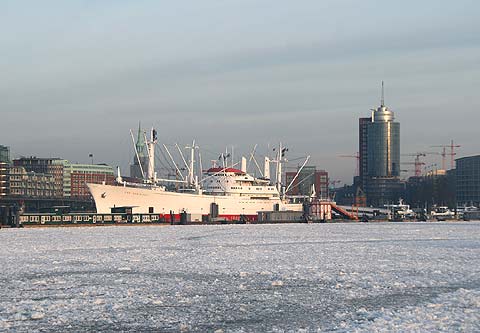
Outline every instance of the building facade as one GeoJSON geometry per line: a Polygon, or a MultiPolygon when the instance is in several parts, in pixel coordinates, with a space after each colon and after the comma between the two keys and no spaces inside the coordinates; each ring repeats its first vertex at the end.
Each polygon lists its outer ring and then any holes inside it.
{"type": "Polygon", "coordinates": [[[368,117],[364,118],[359,118],[359,148],[358,152],[359,152],[358,158],[359,158],[358,164],[359,170],[359,180],[358,185],[363,189],[366,182],[366,178],[368,174],[368,126],[372,121],[372,117],[368,117]]]}
{"type": "Polygon", "coordinates": [[[18,167],[22,167],[28,172],[33,172],[39,174],[45,174],[52,175],[54,179],[55,188],[54,189],[54,197],[63,197],[63,182],[64,174],[63,176],[64,160],[57,158],[48,158],[26,157],[22,157],[13,161],[13,166],[18,167]]]}
{"type": "Polygon", "coordinates": [[[475,156],[465,157],[456,159],[456,198],[458,206],[465,206],[474,205],[480,208],[480,154],[475,156]]]}
{"type": "Polygon", "coordinates": [[[447,172],[444,170],[438,170],[427,173],[425,176],[413,176],[409,178],[406,184],[406,193],[405,198],[407,203],[412,207],[425,208],[429,211],[431,210],[433,206],[447,206],[453,209],[456,207],[455,196],[455,177],[454,170],[450,170],[447,172]]]}
{"type": "Polygon", "coordinates": [[[287,194],[292,195],[297,195],[310,196],[312,191],[312,186],[314,186],[315,190],[316,197],[324,199],[328,198],[328,187],[329,183],[328,172],[324,170],[317,170],[315,166],[305,166],[300,172],[295,180],[293,179],[298,172],[286,172],[286,184],[288,185],[293,181],[291,188],[287,194]]]}
{"type": "Polygon", "coordinates": [[[9,147],[1,145],[0,146],[0,197],[7,196],[9,192],[9,179],[10,157],[10,152],[9,147]]]}
{"type": "MultiPolygon", "coordinates": [[[[53,196],[57,197],[88,198],[90,195],[86,183],[99,183],[114,184],[114,172],[112,167],[102,164],[82,164],[70,163],[69,161],[57,158],[51,158],[23,157],[13,161],[14,167],[25,169],[26,176],[20,170],[16,170],[17,173],[14,177],[28,177],[34,177],[35,173],[39,177],[49,175],[53,177],[53,196]]],[[[20,188],[15,188],[15,191],[19,193],[21,192],[20,188]]],[[[45,195],[50,196],[50,194],[47,190],[45,195]]],[[[21,186],[17,182],[15,186],[21,186]]]]}
{"type": "Polygon", "coordinates": [[[64,161],[64,178],[63,182],[64,186],[63,189],[64,197],[81,198],[86,198],[91,197],[86,183],[92,183],[100,184],[104,183],[109,185],[113,185],[115,180],[113,168],[110,166],[102,164],[73,164],[67,161],[64,161]]]}
{"type": "Polygon", "coordinates": [[[10,187],[9,195],[13,197],[17,196],[35,198],[50,198],[55,197],[55,181],[54,176],[50,174],[36,173],[31,171],[27,171],[24,167],[17,167],[19,166],[11,168],[9,177],[10,187]]]}

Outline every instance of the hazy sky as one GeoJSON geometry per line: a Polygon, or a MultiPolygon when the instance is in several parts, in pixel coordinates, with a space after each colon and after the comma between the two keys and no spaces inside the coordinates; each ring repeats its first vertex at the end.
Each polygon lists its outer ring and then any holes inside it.
{"type": "MultiPolygon", "coordinates": [[[[355,168],[354,160],[338,158],[339,154],[354,154],[358,149],[358,116],[369,116],[369,109],[379,104],[381,79],[386,81],[386,104],[395,111],[397,120],[401,122],[402,153],[436,150],[429,145],[446,144],[452,139],[462,145],[460,155],[478,154],[480,118],[480,1],[423,0],[411,1],[336,0],[288,1],[275,0],[161,1],[130,0],[48,1],[2,0],[0,6],[0,143],[11,147],[13,155],[56,156],[79,162],[89,162],[88,154],[93,152],[97,161],[126,167],[133,154],[129,130],[137,127],[140,120],[144,126],[157,126],[160,142],[184,144],[194,139],[212,154],[234,145],[237,152],[246,152],[257,142],[264,153],[268,143],[284,142],[290,149],[291,158],[312,154],[312,163],[328,170],[332,178],[350,181],[355,168]]],[[[431,156],[428,162],[440,164],[440,158],[431,156]]]]}

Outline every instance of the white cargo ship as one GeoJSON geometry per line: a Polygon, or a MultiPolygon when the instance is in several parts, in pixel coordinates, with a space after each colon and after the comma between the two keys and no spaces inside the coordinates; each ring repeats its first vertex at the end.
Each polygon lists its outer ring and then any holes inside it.
{"type": "Polygon", "coordinates": [[[87,184],[96,204],[97,213],[110,213],[113,207],[130,207],[133,213],[141,213],[160,214],[166,217],[186,213],[199,218],[206,216],[222,218],[229,220],[236,220],[242,217],[253,220],[258,216],[258,212],[267,211],[302,211],[302,203],[290,203],[283,194],[287,189],[281,185],[282,161],[285,149],[280,145],[276,153],[276,159],[271,161],[266,156],[263,174],[261,178],[257,178],[247,173],[246,159],[242,156],[241,169],[234,168],[235,165],[228,166],[216,166],[204,171],[200,181],[194,174],[194,154],[195,144],[192,145],[190,163],[185,163],[188,173],[184,180],[176,181],[184,183],[185,189],[172,191],[161,185],[162,181],[170,181],[163,179],[157,179],[154,170],[155,145],[157,140],[155,130],[151,130],[151,139],[147,142],[148,160],[146,181],[142,184],[129,183],[123,180],[119,173],[116,180],[116,185],[96,184],[87,184]],[[276,184],[272,184],[270,180],[270,162],[276,162],[276,184]]]}

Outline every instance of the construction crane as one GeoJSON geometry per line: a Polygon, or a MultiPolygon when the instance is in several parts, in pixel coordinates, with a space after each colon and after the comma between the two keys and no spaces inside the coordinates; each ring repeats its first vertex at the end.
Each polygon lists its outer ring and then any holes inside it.
{"type": "Polygon", "coordinates": [[[422,172],[422,166],[425,165],[425,162],[420,161],[421,156],[422,157],[425,157],[427,153],[425,152],[416,152],[418,153],[406,154],[402,154],[402,156],[415,156],[414,162],[403,162],[400,164],[405,164],[414,165],[415,175],[417,177],[421,176],[422,172]]]}
{"type": "Polygon", "coordinates": [[[329,186],[333,189],[337,188],[336,187],[336,184],[340,184],[341,182],[341,180],[329,180],[329,186]]]}
{"type": "Polygon", "coordinates": [[[358,152],[354,155],[339,155],[339,157],[346,158],[355,158],[356,160],[356,167],[355,176],[359,176],[359,166],[360,156],[358,152]]]}
{"type": "Polygon", "coordinates": [[[430,147],[442,148],[442,152],[440,154],[442,157],[442,169],[446,170],[446,156],[449,155],[451,158],[451,169],[454,169],[455,158],[454,157],[457,153],[455,152],[455,148],[460,148],[461,146],[457,144],[458,145],[455,145],[453,140],[452,139],[450,145],[434,145],[430,147]],[[447,152],[448,147],[449,149],[450,147],[450,151],[448,154],[447,152]]]}

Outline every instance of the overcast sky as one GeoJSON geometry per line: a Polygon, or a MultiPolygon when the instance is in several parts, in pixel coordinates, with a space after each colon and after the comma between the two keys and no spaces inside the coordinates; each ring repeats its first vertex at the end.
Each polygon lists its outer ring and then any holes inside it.
{"type": "MultiPolygon", "coordinates": [[[[0,6],[0,143],[11,147],[13,155],[57,156],[78,162],[89,162],[88,154],[93,152],[95,161],[126,167],[133,156],[129,129],[135,129],[139,124],[158,127],[160,142],[184,144],[194,139],[212,155],[234,144],[236,152],[248,152],[256,142],[265,153],[267,145],[282,141],[288,146],[291,158],[311,154],[312,163],[329,171],[332,179],[350,181],[355,168],[354,159],[338,158],[339,154],[354,154],[358,149],[358,117],[369,115],[369,109],[379,104],[381,79],[386,81],[386,104],[392,109],[401,125],[402,153],[436,150],[430,145],[447,144],[452,139],[462,145],[459,155],[480,154],[478,129],[480,124],[480,2],[464,0],[380,1],[337,0],[287,1],[278,0],[158,1],[135,0],[42,1],[2,0],[0,6]]],[[[427,162],[440,164],[439,157],[431,156],[427,162]]]]}

